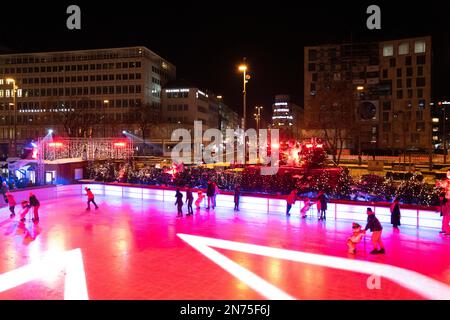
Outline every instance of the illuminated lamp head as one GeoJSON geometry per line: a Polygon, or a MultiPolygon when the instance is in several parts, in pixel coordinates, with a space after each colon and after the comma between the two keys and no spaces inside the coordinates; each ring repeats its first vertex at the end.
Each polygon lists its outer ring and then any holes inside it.
{"type": "Polygon", "coordinates": [[[448,170],[446,175],[449,180],[450,178],[450,170],[449,172],[448,170]]]}

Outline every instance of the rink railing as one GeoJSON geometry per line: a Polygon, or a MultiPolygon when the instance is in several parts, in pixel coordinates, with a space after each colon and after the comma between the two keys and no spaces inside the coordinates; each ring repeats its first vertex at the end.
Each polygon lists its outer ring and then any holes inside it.
{"type": "MultiPolygon", "coordinates": [[[[115,196],[123,198],[132,198],[138,200],[148,200],[165,201],[174,203],[176,188],[169,187],[139,186],[124,184],[107,184],[94,182],[78,184],[36,188],[13,192],[18,203],[23,199],[28,199],[31,190],[41,200],[47,200],[76,195],[85,195],[84,188],[89,187],[95,195],[104,196],[115,196]]],[[[366,208],[371,207],[381,222],[385,224],[390,224],[390,214],[389,203],[333,200],[328,203],[327,219],[362,221],[367,221],[366,208]]],[[[240,198],[240,209],[248,211],[276,214],[286,214],[286,196],[253,194],[243,193],[240,198]]],[[[440,228],[442,219],[436,207],[432,207],[412,205],[401,205],[401,221],[402,225],[419,227],[440,228]]],[[[223,191],[217,197],[217,207],[234,209],[234,193],[223,191]]],[[[299,217],[300,209],[304,205],[304,201],[297,201],[291,210],[291,215],[299,217]]],[[[315,204],[309,211],[309,216],[317,216],[317,209],[315,204]]],[[[205,196],[201,207],[206,207],[207,201],[205,196]]],[[[194,201],[198,198],[194,188],[194,201]]],[[[183,191],[184,199],[186,199],[185,191],[183,191]]]]}
{"type": "MultiPolygon", "coordinates": [[[[99,195],[114,196],[146,200],[151,200],[175,202],[175,198],[176,188],[171,187],[139,186],[123,184],[85,183],[80,185],[63,186],[57,188],[66,188],[58,191],[58,196],[67,194],[72,194],[71,188],[78,188],[78,192],[82,193],[85,187],[89,187],[95,195],[99,195]]],[[[350,201],[333,200],[328,203],[327,219],[361,221],[367,221],[366,209],[369,207],[375,212],[381,223],[390,224],[390,203],[374,202],[350,201]]],[[[436,207],[409,205],[401,205],[401,221],[402,225],[413,226],[418,227],[441,228],[442,220],[436,207]]],[[[278,195],[266,195],[242,193],[240,200],[240,209],[257,212],[285,214],[286,210],[286,196],[278,195]]],[[[217,207],[234,209],[234,193],[224,191],[217,195],[217,207]]],[[[291,216],[299,216],[300,210],[304,205],[304,201],[297,201],[291,210],[291,216]]],[[[309,215],[317,216],[317,208],[315,204],[309,211],[309,215]]],[[[206,192],[202,190],[205,197],[202,203],[202,207],[206,207],[207,203],[206,192]]],[[[193,189],[194,195],[194,202],[197,198],[196,189],[193,189]]],[[[182,189],[184,201],[186,198],[185,192],[182,189]]]]}

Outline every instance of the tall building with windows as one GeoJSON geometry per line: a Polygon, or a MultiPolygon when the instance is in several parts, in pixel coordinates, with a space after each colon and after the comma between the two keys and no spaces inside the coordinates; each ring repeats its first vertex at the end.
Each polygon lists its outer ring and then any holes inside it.
{"type": "Polygon", "coordinates": [[[77,137],[84,136],[90,137],[117,136],[125,129],[139,136],[139,128],[133,107],[143,106],[161,111],[161,88],[176,77],[176,69],[174,65],[145,47],[128,47],[122,48],[33,53],[7,54],[0,55],[0,143],[6,143],[14,137],[13,127],[15,122],[17,129],[17,139],[19,143],[27,140],[45,136],[48,129],[52,128],[56,135],[77,137]],[[14,79],[18,88],[14,105],[11,82],[5,80],[14,79]]]}
{"type": "Polygon", "coordinates": [[[279,129],[282,140],[291,139],[301,139],[301,134],[303,115],[303,109],[299,106],[291,101],[290,95],[276,95],[272,107],[272,128],[279,129]]]}
{"type": "Polygon", "coordinates": [[[380,104],[382,108],[380,112],[380,143],[394,149],[426,150],[431,148],[431,112],[430,108],[431,98],[431,37],[404,39],[384,42],[380,43],[380,79],[383,85],[380,94],[380,104]]]}
{"type": "Polygon", "coordinates": [[[305,80],[304,85],[305,107],[305,127],[314,135],[322,131],[320,120],[329,110],[319,110],[318,102],[334,94],[337,96],[328,99],[342,99],[344,94],[351,99],[348,126],[345,136],[345,146],[355,152],[370,152],[371,148],[398,152],[408,150],[430,151],[431,142],[431,123],[430,110],[431,88],[431,37],[417,38],[368,43],[350,43],[305,47],[305,80]],[[333,91],[332,87],[341,89],[341,96],[333,91]]]}

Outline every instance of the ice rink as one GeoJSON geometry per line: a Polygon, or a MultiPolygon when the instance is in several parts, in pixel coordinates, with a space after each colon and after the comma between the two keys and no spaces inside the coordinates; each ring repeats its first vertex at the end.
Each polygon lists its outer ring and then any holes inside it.
{"type": "Polygon", "coordinates": [[[140,199],[113,195],[97,195],[98,210],[86,211],[86,196],[76,194],[41,201],[41,223],[37,226],[28,220],[22,226],[17,217],[12,221],[5,206],[0,211],[0,299],[450,299],[450,236],[440,235],[437,229],[402,226],[399,233],[394,232],[389,224],[384,223],[383,238],[387,253],[383,255],[371,255],[370,233],[366,237],[366,248],[362,241],[355,256],[347,254],[346,240],[351,232],[351,220],[335,219],[331,214],[326,222],[318,222],[314,215],[301,220],[296,210],[289,219],[281,212],[258,212],[244,206],[237,214],[227,206],[208,211],[203,208],[190,217],[176,218],[175,200],[140,199]]]}

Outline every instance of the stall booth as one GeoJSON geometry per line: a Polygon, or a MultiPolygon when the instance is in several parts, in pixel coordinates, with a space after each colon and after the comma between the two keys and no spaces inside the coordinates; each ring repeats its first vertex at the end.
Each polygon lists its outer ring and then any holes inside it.
{"type": "Polygon", "coordinates": [[[85,161],[80,158],[66,158],[68,159],[48,160],[44,160],[45,176],[45,184],[69,184],[74,183],[83,178],[83,176],[86,171],[87,165],[87,161],[85,161]]]}

